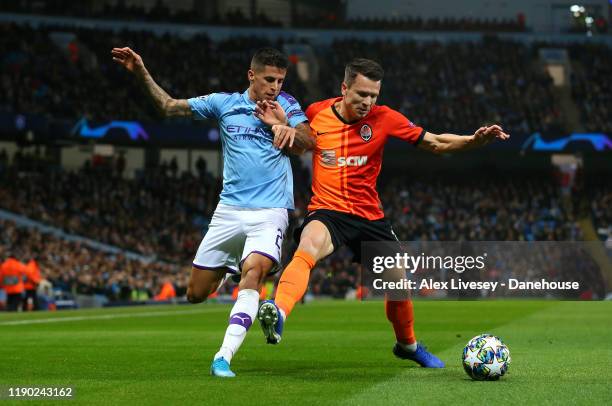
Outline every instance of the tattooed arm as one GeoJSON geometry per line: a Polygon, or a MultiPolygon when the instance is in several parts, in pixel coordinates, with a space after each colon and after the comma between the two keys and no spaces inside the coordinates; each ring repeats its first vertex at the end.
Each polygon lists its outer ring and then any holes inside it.
{"type": "Polygon", "coordinates": [[[114,61],[115,61],[134,74],[142,85],[153,102],[158,111],[165,117],[178,116],[188,117],[192,116],[192,111],[186,99],[174,99],[156,83],[144,65],[141,57],[135,52],[127,47],[122,48],[113,48],[111,52],[114,61]]]}

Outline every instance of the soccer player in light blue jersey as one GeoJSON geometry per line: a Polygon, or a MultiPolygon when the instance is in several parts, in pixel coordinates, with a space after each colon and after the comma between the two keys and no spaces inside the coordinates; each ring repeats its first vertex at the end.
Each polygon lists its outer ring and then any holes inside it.
{"type": "Polygon", "coordinates": [[[193,261],[187,296],[191,303],[200,303],[219,288],[227,273],[240,275],[238,298],[230,313],[229,323],[220,349],[213,358],[211,374],[223,377],[235,377],[230,368],[230,363],[243,341],[257,313],[259,301],[259,291],[266,276],[278,270],[282,240],[288,224],[288,210],[294,209],[292,172],[287,152],[298,154],[313,148],[314,142],[307,119],[298,102],[291,96],[281,91],[288,65],[288,57],[273,48],[261,48],[253,56],[248,74],[249,86],[245,92],[218,93],[187,99],[173,99],[152,78],[139,55],[129,48],[114,48],[111,52],[113,59],[135,75],[141,83],[159,111],[165,116],[188,116],[198,119],[215,119],[219,123],[224,161],[223,176],[223,189],[209,228],[200,245],[193,261]]]}

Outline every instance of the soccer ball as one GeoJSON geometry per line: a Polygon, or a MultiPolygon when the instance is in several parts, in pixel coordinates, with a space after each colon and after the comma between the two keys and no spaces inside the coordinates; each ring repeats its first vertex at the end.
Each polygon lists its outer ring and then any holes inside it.
{"type": "Polygon", "coordinates": [[[471,339],[464,348],[462,358],[463,367],[467,374],[474,380],[497,380],[507,372],[511,359],[509,349],[500,338],[490,334],[481,334],[471,339]]]}

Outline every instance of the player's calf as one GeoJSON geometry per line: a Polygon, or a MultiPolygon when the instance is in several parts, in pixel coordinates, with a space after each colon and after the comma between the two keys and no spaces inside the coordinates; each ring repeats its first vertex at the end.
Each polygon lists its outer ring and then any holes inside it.
{"type": "Polygon", "coordinates": [[[198,295],[188,288],[186,296],[189,303],[194,304],[196,304],[204,302],[208,296],[209,295],[198,295]]]}

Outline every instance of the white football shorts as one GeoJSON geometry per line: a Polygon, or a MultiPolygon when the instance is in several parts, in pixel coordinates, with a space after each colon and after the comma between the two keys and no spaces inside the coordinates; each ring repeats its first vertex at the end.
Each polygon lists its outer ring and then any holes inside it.
{"type": "Polygon", "coordinates": [[[193,261],[193,267],[200,269],[212,269],[225,268],[229,273],[240,274],[242,262],[252,253],[257,253],[268,257],[276,264],[271,273],[277,271],[281,258],[281,249],[284,235],[288,225],[288,211],[284,208],[266,208],[256,209],[231,206],[220,203],[215,210],[208,230],[201,242],[193,261]]]}

